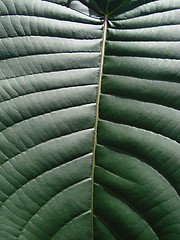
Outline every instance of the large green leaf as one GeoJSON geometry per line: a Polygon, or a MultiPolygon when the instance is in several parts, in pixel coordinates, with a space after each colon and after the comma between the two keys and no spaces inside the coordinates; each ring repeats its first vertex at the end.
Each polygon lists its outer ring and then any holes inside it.
{"type": "Polygon", "coordinates": [[[0,165],[0,240],[92,240],[180,240],[180,115],[180,0],[175,0],[0,0],[0,165]]]}

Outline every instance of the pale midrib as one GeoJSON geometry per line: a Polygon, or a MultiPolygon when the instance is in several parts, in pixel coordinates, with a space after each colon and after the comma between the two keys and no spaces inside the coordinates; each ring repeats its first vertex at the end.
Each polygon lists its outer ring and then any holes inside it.
{"type": "Polygon", "coordinates": [[[105,51],[105,46],[107,31],[107,25],[108,17],[106,14],[104,19],[103,34],[102,39],[101,52],[100,67],[99,72],[98,87],[96,105],[96,114],[94,130],[94,135],[93,152],[92,169],[92,192],[91,205],[92,223],[92,239],[94,239],[94,222],[93,218],[94,214],[94,179],[95,161],[96,150],[97,140],[97,133],[99,117],[99,109],[101,90],[102,78],[103,74],[103,70],[105,51]]]}

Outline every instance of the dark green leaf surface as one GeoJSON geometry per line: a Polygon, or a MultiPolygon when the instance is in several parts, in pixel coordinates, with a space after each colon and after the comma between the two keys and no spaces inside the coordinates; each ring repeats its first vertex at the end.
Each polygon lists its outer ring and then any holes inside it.
{"type": "Polygon", "coordinates": [[[180,27],[180,0],[174,0],[31,0],[0,0],[0,165],[0,240],[92,240],[180,240],[180,235],[180,107],[180,27]]]}

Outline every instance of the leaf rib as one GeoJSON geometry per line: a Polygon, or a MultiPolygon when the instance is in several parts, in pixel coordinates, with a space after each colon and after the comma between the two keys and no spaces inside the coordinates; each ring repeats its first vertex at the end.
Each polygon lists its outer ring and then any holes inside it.
{"type": "Polygon", "coordinates": [[[101,54],[100,63],[99,74],[98,87],[96,105],[96,114],[94,130],[94,138],[93,151],[92,168],[92,192],[91,205],[92,223],[92,239],[94,239],[94,228],[93,230],[94,222],[93,218],[94,208],[94,179],[95,161],[96,150],[97,140],[97,132],[99,116],[99,109],[101,90],[101,86],[103,73],[103,69],[105,53],[105,45],[107,33],[107,27],[108,17],[109,16],[105,15],[103,28],[103,32],[101,50],[101,54]]]}

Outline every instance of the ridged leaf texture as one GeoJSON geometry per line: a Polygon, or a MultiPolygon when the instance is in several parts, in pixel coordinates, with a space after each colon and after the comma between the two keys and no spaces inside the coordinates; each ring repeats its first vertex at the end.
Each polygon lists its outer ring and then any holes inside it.
{"type": "Polygon", "coordinates": [[[175,0],[0,0],[0,176],[0,240],[163,240],[180,240],[180,235],[180,84],[180,0],[175,0]]]}

